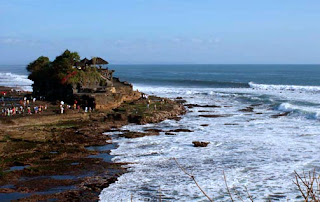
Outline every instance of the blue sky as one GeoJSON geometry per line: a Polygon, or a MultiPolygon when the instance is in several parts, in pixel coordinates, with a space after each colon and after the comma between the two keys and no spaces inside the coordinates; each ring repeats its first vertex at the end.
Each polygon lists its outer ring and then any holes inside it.
{"type": "Polygon", "coordinates": [[[42,55],[48,56],[52,59],[66,49],[79,52],[82,57],[100,56],[115,64],[170,64],[174,63],[201,64],[246,64],[251,63],[258,64],[291,63],[289,64],[320,63],[320,0],[314,0],[181,0],[94,0],[88,1],[78,0],[0,0],[0,64],[26,64],[42,55]]]}

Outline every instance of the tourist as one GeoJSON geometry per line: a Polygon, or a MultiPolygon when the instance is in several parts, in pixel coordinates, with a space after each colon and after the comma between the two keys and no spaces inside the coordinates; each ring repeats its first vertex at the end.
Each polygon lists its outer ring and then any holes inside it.
{"type": "Polygon", "coordinates": [[[29,113],[31,115],[32,114],[31,111],[31,107],[29,105],[27,108],[28,115],[29,113]]]}
{"type": "Polygon", "coordinates": [[[149,109],[150,101],[148,98],[147,105],[148,110],[149,109]]]}
{"type": "MultiPolygon", "coordinates": [[[[63,114],[64,112],[64,108],[63,104],[60,104],[60,113],[63,114]]],[[[63,103],[62,101],[61,103],[63,103]]]]}
{"type": "Polygon", "coordinates": [[[74,106],[73,107],[75,111],[77,108],[77,102],[78,104],[77,100],[74,100],[74,106]]]}
{"type": "Polygon", "coordinates": [[[35,106],[34,109],[35,114],[39,113],[38,112],[38,108],[39,110],[38,106],[35,106]]]}

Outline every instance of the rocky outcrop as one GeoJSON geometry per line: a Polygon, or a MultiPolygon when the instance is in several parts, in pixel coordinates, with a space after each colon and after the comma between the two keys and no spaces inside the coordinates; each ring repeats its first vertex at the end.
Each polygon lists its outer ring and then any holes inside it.
{"type": "Polygon", "coordinates": [[[210,142],[204,142],[196,141],[191,142],[193,143],[194,147],[207,147],[208,144],[210,144],[210,142]]]}
{"type": "Polygon", "coordinates": [[[114,109],[120,106],[122,103],[127,102],[132,102],[141,98],[141,93],[137,91],[130,91],[124,94],[118,93],[113,93],[97,94],[93,94],[92,96],[95,100],[96,107],[94,108],[101,110],[109,110],[114,109]]]}
{"type": "MultiPolygon", "coordinates": [[[[142,124],[150,122],[159,122],[169,118],[177,118],[186,112],[183,106],[175,102],[168,99],[149,96],[151,102],[148,108],[146,99],[138,99],[132,102],[125,101],[138,98],[138,94],[131,97],[124,97],[114,106],[118,106],[116,109],[108,111],[96,111],[91,113],[87,113],[75,111],[61,115],[52,113],[22,117],[2,117],[0,124],[0,160],[4,159],[0,172],[0,186],[7,185],[13,185],[13,188],[0,187],[0,193],[13,193],[25,198],[22,193],[34,194],[36,192],[42,192],[42,195],[33,195],[21,201],[55,200],[62,201],[76,201],[81,200],[86,201],[97,200],[101,190],[116,180],[118,176],[125,172],[125,168],[120,167],[124,164],[114,163],[110,161],[111,157],[107,150],[100,150],[88,149],[94,147],[113,148],[117,146],[106,142],[112,141],[110,136],[101,134],[107,131],[114,131],[114,128],[118,128],[131,122],[142,124]],[[18,166],[22,169],[5,172],[14,166],[18,166]],[[69,179],[55,179],[57,176],[65,176],[69,179]],[[75,190],[70,191],[71,187],[75,190]],[[62,186],[63,190],[59,190],[62,186]]],[[[157,135],[163,131],[156,129],[149,129],[142,133],[126,131],[122,131],[122,137],[131,138],[142,137],[148,135],[157,135]]],[[[186,130],[177,130],[177,132],[190,132],[186,130]]]]}

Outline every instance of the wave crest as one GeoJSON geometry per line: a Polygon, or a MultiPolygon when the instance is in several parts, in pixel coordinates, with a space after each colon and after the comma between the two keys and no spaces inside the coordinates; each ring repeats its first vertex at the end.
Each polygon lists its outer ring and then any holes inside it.
{"type": "Polygon", "coordinates": [[[263,84],[257,84],[253,82],[250,82],[248,83],[251,88],[265,90],[274,90],[291,91],[296,91],[313,92],[320,92],[320,86],[308,86],[290,85],[281,85],[263,84]]]}
{"type": "Polygon", "coordinates": [[[21,75],[10,73],[1,73],[0,71],[0,86],[15,87],[23,89],[23,90],[32,91],[32,87],[31,86],[33,83],[33,81],[29,80],[26,75],[21,75]]]}
{"type": "Polygon", "coordinates": [[[281,103],[278,107],[277,109],[280,111],[286,112],[290,112],[294,114],[296,114],[300,116],[303,116],[307,118],[316,119],[320,119],[320,111],[318,108],[310,107],[301,106],[295,105],[288,103],[281,103]]]}

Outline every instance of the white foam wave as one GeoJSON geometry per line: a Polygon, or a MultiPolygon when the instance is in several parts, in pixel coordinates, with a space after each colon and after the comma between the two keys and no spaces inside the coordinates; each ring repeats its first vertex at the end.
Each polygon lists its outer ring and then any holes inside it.
{"type": "Polygon", "coordinates": [[[290,85],[276,85],[262,84],[258,84],[251,82],[248,83],[251,88],[265,90],[270,90],[295,91],[316,92],[320,92],[320,86],[308,86],[290,85]]]}
{"type": "Polygon", "coordinates": [[[306,116],[308,118],[312,118],[319,119],[320,117],[320,109],[316,107],[310,107],[294,105],[289,103],[283,103],[279,105],[278,110],[285,112],[293,112],[303,116],[306,116]]]}
{"type": "Polygon", "coordinates": [[[27,75],[22,75],[14,74],[9,72],[5,73],[1,73],[0,71],[0,86],[15,87],[23,89],[21,90],[32,91],[32,87],[31,86],[33,83],[33,81],[29,80],[27,77],[27,75]]]}
{"type": "Polygon", "coordinates": [[[117,182],[112,184],[101,192],[100,201],[129,201],[131,197],[136,201],[156,201],[159,197],[159,186],[164,200],[169,201],[205,201],[206,199],[188,177],[178,167],[171,157],[175,157],[183,167],[194,175],[203,189],[216,201],[229,201],[221,171],[225,171],[228,179],[229,187],[238,188],[241,196],[246,197],[246,193],[241,190],[245,186],[250,188],[250,193],[259,201],[264,201],[275,193],[282,193],[286,197],[274,199],[281,201],[294,200],[298,194],[295,185],[291,182],[294,170],[309,170],[319,166],[317,141],[320,136],[310,136],[310,134],[318,134],[319,126],[318,121],[291,116],[275,119],[269,117],[276,112],[269,109],[270,103],[254,106],[254,113],[238,111],[257,101],[255,100],[240,99],[236,96],[258,97],[262,95],[267,98],[274,98],[272,104],[283,102],[277,109],[303,113],[301,107],[302,104],[305,111],[316,112],[316,103],[318,95],[311,93],[303,93],[289,92],[283,93],[249,89],[180,88],[160,87],[136,86],[142,92],[175,98],[181,95],[188,103],[201,104],[214,104],[222,107],[201,111],[195,108],[185,115],[180,121],[168,120],[157,124],[124,126],[123,130],[140,131],[152,128],[161,129],[165,131],[182,128],[190,129],[195,132],[179,133],[173,136],[168,136],[162,133],[158,136],[149,136],[133,139],[120,138],[116,137],[112,140],[120,146],[116,149],[112,150],[111,154],[116,156],[112,161],[119,162],[129,162],[129,172],[119,177],[117,182]],[[233,114],[233,116],[213,119],[209,118],[199,117],[200,114],[233,114]],[[196,148],[192,146],[192,141],[207,141],[211,143],[205,148],[196,148]],[[314,103],[303,101],[298,102],[295,98],[300,96],[310,100],[310,94],[314,103]],[[279,96],[285,96],[287,99],[279,99],[279,96]],[[202,127],[205,123],[208,127],[202,127]],[[290,103],[300,103],[300,105],[290,103]]]}

